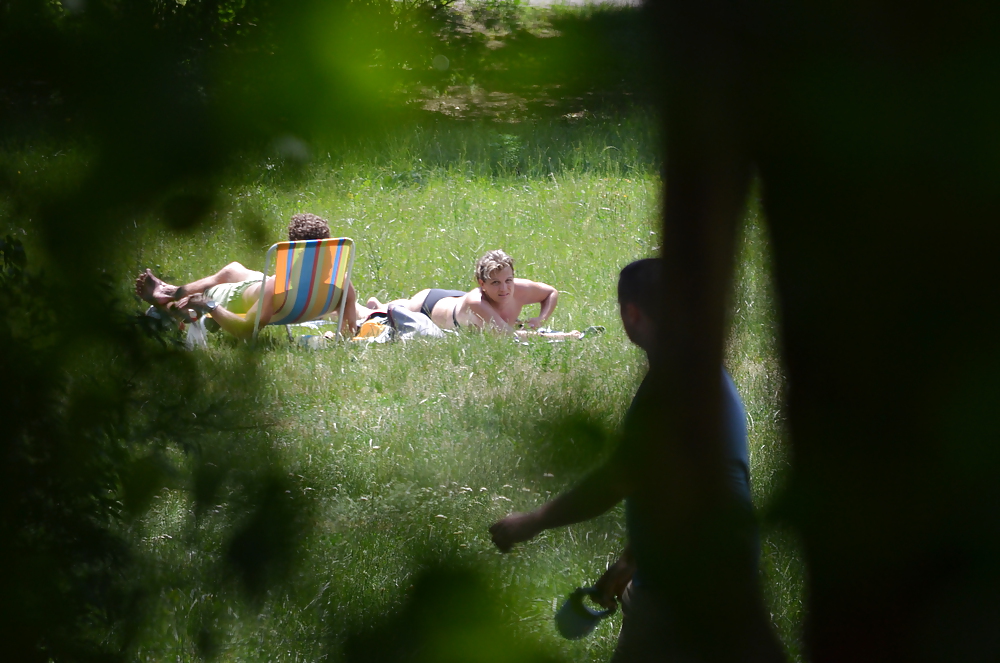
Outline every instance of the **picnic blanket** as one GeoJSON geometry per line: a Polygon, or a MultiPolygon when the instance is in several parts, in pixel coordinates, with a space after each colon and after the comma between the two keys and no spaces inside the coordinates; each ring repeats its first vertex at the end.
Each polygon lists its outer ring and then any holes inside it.
{"type": "MultiPolygon", "coordinates": [[[[451,330],[442,330],[425,314],[411,311],[403,307],[395,306],[389,308],[387,313],[378,312],[369,316],[361,325],[358,334],[351,340],[378,343],[383,343],[393,340],[408,340],[418,337],[442,337],[455,332],[451,330]]],[[[520,330],[514,333],[519,342],[525,344],[535,339],[543,339],[548,342],[561,342],[569,340],[577,340],[603,333],[606,329],[601,326],[591,326],[583,330],[561,331],[545,328],[534,330],[520,330]]]]}
{"type": "Polygon", "coordinates": [[[592,325],[583,330],[560,331],[548,328],[541,328],[537,330],[519,330],[514,333],[521,342],[525,343],[536,338],[545,340],[550,343],[561,342],[572,340],[580,340],[584,338],[602,334],[606,329],[602,326],[592,325]]]}

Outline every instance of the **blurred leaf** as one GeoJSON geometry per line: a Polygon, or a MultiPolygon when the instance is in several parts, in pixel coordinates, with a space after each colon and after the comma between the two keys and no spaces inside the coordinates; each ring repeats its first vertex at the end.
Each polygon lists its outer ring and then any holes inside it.
{"type": "Polygon", "coordinates": [[[291,570],[305,523],[302,505],[297,503],[293,495],[291,482],[277,477],[265,478],[256,488],[249,503],[252,511],[235,531],[228,548],[227,557],[245,587],[253,597],[260,597],[272,584],[285,578],[291,570]]]}
{"type": "Polygon", "coordinates": [[[348,663],[374,663],[380,661],[390,661],[430,663],[490,663],[555,661],[560,660],[538,644],[519,637],[503,618],[499,597],[488,586],[480,574],[457,563],[435,565],[424,572],[415,581],[407,602],[397,614],[388,616],[365,633],[352,636],[345,645],[345,658],[348,663]]]}
{"type": "Polygon", "coordinates": [[[128,518],[134,518],[143,514],[151,503],[154,496],[165,487],[177,487],[178,471],[158,452],[154,452],[144,457],[139,458],[124,466],[121,471],[122,501],[128,518]]]}
{"type": "Polygon", "coordinates": [[[175,195],[167,200],[163,207],[165,220],[170,227],[179,230],[184,230],[200,223],[211,211],[213,200],[211,195],[206,193],[189,193],[175,195]]]}

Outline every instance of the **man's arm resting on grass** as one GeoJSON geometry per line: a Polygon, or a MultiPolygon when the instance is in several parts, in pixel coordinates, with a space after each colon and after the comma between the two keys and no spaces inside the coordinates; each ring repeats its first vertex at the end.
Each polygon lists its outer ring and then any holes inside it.
{"type": "Polygon", "coordinates": [[[526,320],[525,324],[532,328],[538,328],[552,315],[557,304],[559,292],[553,287],[544,283],[524,280],[525,282],[516,284],[518,289],[522,291],[526,290],[530,293],[526,304],[540,303],[540,311],[538,316],[530,319],[526,320]]]}
{"type": "Polygon", "coordinates": [[[528,540],[545,530],[585,521],[602,514],[614,506],[630,493],[630,487],[620,465],[612,460],[591,473],[572,489],[528,513],[514,513],[492,525],[490,531],[493,541],[502,552],[508,552],[515,543],[528,540]]]}

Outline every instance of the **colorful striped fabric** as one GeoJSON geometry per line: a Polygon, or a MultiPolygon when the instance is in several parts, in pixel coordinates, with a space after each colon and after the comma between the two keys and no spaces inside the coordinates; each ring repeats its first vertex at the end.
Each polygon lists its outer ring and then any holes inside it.
{"type": "Polygon", "coordinates": [[[274,313],[268,325],[287,325],[316,319],[337,309],[342,319],[346,299],[343,295],[346,290],[354,257],[354,242],[349,238],[330,238],[326,239],[276,243],[267,253],[265,274],[274,260],[275,270],[274,313]]]}

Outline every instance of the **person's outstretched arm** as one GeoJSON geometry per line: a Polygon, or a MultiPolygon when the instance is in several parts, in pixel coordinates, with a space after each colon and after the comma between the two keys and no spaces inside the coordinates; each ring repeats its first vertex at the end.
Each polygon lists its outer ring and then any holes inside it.
{"type": "Polygon", "coordinates": [[[593,518],[607,511],[623,499],[631,491],[626,476],[619,463],[613,461],[604,464],[586,477],[578,485],[535,510],[527,513],[513,513],[492,525],[490,531],[493,541],[502,552],[508,552],[515,543],[529,540],[544,530],[572,524],[593,518]]]}
{"type": "Polygon", "coordinates": [[[522,279],[515,279],[515,296],[526,293],[525,299],[521,300],[527,304],[540,303],[540,310],[539,315],[525,321],[525,325],[533,329],[539,328],[552,314],[556,307],[558,299],[558,290],[548,284],[522,279]]]}

